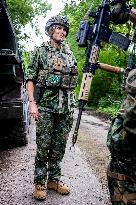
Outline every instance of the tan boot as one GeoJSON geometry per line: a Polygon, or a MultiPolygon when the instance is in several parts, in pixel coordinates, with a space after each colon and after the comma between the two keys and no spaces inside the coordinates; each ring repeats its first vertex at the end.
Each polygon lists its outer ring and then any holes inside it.
{"type": "Polygon", "coordinates": [[[34,198],[38,200],[44,200],[46,198],[47,194],[47,190],[44,185],[42,185],[38,184],[40,185],[35,185],[35,189],[33,193],[34,198]]]}
{"type": "Polygon", "coordinates": [[[60,194],[65,195],[70,193],[70,189],[67,185],[60,181],[48,181],[47,186],[48,189],[50,189],[54,190],[60,194]]]}

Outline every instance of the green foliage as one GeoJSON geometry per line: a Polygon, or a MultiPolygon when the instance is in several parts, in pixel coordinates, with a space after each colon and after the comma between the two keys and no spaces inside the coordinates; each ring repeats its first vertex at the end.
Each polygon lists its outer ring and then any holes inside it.
{"type": "Polygon", "coordinates": [[[119,111],[121,104],[115,105],[117,104],[112,104],[112,106],[108,106],[101,108],[103,107],[99,107],[97,111],[101,113],[104,113],[109,114],[113,117],[115,117],[116,116],[118,111],[119,111]]]}
{"type": "Polygon", "coordinates": [[[37,29],[36,18],[39,14],[40,15],[46,16],[47,10],[50,9],[51,6],[47,4],[47,1],[35,0],[13,0],[7,0],[7,5],[10,12],[11,20],[12,18],[13,23],[16,33],[19,38],[24,38],[28,37],[25,32],[23,36],[21,34],[21,28],[25,26],[26,24],[30,23],[35,30],[37,29]]]}
{"type": "MultiPolygon", "coordinates": [[[[115,74],[103,71],[99,69],[100,70],[96,71],[96,75],[94,77],[91,93],[89,101],[91,100],[93,104],[98,105],[100,99],[108,94],[110,94],[114,100],[115,99],[122,98],[122,90],[121,86],[122,80],[122,75],[120,74],[115,74]]],[[[100,62],[107,63],[111,65],[122,67],[125,67],[126,63],[127,65],[126,53],[123,53],[118,50],[114,47],[110,46],[104,46],[106,47],[101,50],[100,57],[100,62]],[[108,58],[108,62],[107,60],[108,58]]]]}
{"type": "MultiPolygon", "coordinates": [[[[92,106],[101,111],[111,113],[109,114],[115,115],[119,108],[121,103],[124,96],[121,85],[122,85],[122,74],[114,74],[103,71],[99,69],[96,72],[92,82],[91,91],[89,97],[87,106],[92,106]]],[[[77,44],[76,39],[78,29],[80,21],[84,18],[83,17],[90,7],[94,10],[103,1],[99,0],[93,0],[95,1],[86,0],[81,0],[79,4],[77,6],[75,2],[76,1],[71,1],[70,5],[66,4],[63,14],[67,15],[69,17],[71,26],[70,29],[70,33],[68,36],[68,42],[74,53],[76,57],[78,65],[79,79],[79,84],[76,90],[76,95],[77,97],[79,92],[82,76],[82,70],[84,66],[85,60],[85,48],[79,48],[77,44]]],[[[99,61],[105,63],[116,66],[126,68],[127,64],[128,52],[122,52],[121,50],[116,47],[109,44],[104,44],[106,45],[101,45],[103,46],[99,57],[99,61]]],[[[131,36],[132,32],[132,23],[131,25],[129,21],[127,24],[117,26],[119,25],[114,26],[114,30],[118,32],[122,33],[128,36],[131,36]]],[[[136,6],[136,2],[132,0],[131,4],[136,6]]]]}
{"type": "Polygon", "coordinates": [[[26,51],[24,51],[22,55],[23,63],[24,70],[27,70],[28,66],[30,62],[30,57],[31,53],[26,51]]]}
{"type": "MultiPolygon", "coordinates": [[[[39,32],[38,28],[38,24],[37,19],[39,15],[45,17],[47,12],[47,10],[49,10],[51,9],[51,5],[46,3],[48,2],[45,0],[41,1],[43,0],[7,0],[7,6],[9,10],[10,16],[13,23],[14,28],[18,39],[21,40],[25,40],[25,43],[27,43],[28,38],[31,38],[25,33],[26,32],[22,33],[22,29],[28,24],[32,25],[30,26],[36,31],[34,32],[39,32]]],[[[30,53],[23,50],[22,46],[21,45],[20,50],[22,54],[23,64],[24,69],[27,69],[30,59],[30,53]]]]}

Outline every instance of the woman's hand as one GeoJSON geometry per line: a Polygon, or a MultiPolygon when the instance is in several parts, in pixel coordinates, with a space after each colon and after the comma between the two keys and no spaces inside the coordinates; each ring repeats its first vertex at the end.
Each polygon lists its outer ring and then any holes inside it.
{"type": "Polygon", "coordinates": [[[35,120],[38,120],[39,117],[39,113],[38,108],[35,101],[31,101],[33,102],[29,102],[30,113],[35,120]]]}

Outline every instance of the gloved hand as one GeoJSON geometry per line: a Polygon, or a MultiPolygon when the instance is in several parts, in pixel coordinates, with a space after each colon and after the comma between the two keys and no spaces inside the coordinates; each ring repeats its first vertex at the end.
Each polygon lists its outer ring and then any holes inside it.
{"type": "Polygon", "coordinates": [[[126,1],[124,0],[114,0],[118,2],[114,7],[112,11],[112,13],[111,20],[112,20],[114,24],[122,24],[126,23],[129,19],[130,11],[130,6],[126,4],[126,1]]]}
{"type": "Polygon", "coordinates": [[[115,5],[119,3],[122,4],[123,4],[129,1],[130,0],[111,0],[111,5],[115,5]]]}
{"type": "Polygon", "coordinates": [[[130,17],[129,17],[131,22],[133,22],[135,26],[136,24],[136,9],[134,9],[132,8],[130,12],[130,17]]]}

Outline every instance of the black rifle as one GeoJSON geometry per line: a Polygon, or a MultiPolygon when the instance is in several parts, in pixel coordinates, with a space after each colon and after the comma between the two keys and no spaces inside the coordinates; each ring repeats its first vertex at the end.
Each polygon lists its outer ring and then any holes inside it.
{"type": "MultiPolygon", "coordinates": [[[[129,46],[130,42],[130,40],[126,37],[119,33],[115,32],[111,29],[109,27],[111,20],[111,7],[110,9],[111,4],[112,3],[107,0],[102,0],[102,4],[98,7],[96,12],[92,12],[90,8],[84,18],[80,23],[79,29],[78,31],[77,40],[79,47],[87,47],[86,52],[86,60],[85,64],[83,68],[83,75],[79,96],[79,111],[77,120],[76,125],[73,136],[72,141],[73,147],[76,142],[78,134],[78,129],[79,129],[82,112],[86,103],[88,99],[89,92],[91,87],[91,83],[96,70],[99,66],[98,61],[101,43],[103,41],[114,44],[123,50],[127,50],[129,46]],[[89,17],[93,17],[94,21],[91,25],[88,19],[89,17]]],[[[110,69],[111,65],[110,67],[109,65],[109,71],[114,72],[112,68],[110,69]]],[[[108,70],[104,68],[104,65],[102,69],[108,70]]]]}

